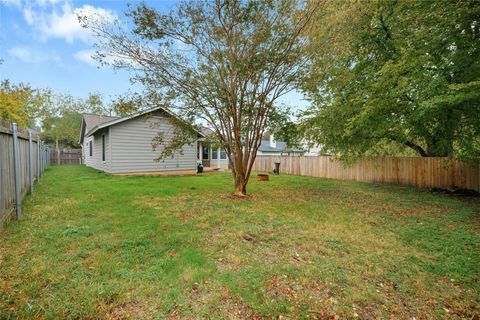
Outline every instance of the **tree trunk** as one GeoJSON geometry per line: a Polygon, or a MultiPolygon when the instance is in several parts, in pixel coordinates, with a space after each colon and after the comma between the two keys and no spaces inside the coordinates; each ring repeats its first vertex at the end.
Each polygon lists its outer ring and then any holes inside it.
{"type": "Polygon", "coordinates": [[[247,194],[246,185],[247,187],[248,180],[243,173],[237,172],[238,173],[234,173],[235,191],[234,195],[240,197],[245,197],[247,194]]]}

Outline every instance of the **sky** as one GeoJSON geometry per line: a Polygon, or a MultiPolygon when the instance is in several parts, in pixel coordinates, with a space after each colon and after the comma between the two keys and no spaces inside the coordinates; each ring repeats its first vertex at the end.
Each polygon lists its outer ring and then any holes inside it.
{"type": "MultiPolygon", "coordinates": [[[[115,71],[107,67],[102,67],[90,57],[94,52],[93,47],[94,39],[88,30],[82,28],[78,22],[76,14],[79,10],[87,10],[98,16],[124,18],[128,3],[135,5],[136,1],[104,0],[91,1],[87,0],[78,1],[68,0],[0,0],[0,58],[4,61],[0,66],[0,80],[8,79],[15,83],[23,82],[39,88],[50,88],[59,93],[69,93],[77,97],[85,97],[92,92],[100,92],[108,101],[116,95],[141,89],[136,85],[130,84],[128,71],[115,71]]],[[[292,92],[283,98],[283,102],[293,107],[305,107],[308,103],[302,99],[302,95],[296,92],[292,92]]],[[[151,0],[145,2],[161,11],[167,11],[175,6],[176,0],[151,0]]]]}

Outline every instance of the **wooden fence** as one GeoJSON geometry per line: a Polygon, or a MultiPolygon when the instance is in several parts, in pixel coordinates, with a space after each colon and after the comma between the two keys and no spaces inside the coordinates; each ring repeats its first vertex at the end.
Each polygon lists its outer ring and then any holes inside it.
{"type": "Polygon", "coordinates": [[[80,149],[66,149],[68,148],[62,149],[61,149],[54,148],[50,149],[50,155],[51,165],[77,164],[81,164],[82,160],[82,150],[80,149]]]}
{"type": "Polygon", "coordinates": [[[49,164],[49,150],[47,146],[40,141],[37,135],[28,130],[19,128],[15,125],[0,119],[0,230],[3,228],[4,224],[14,216],[21,219],[21,199],[28,193],[33,191],[34,182],[38,180],[43,174],[46,168],[49,164]]]}
{"type": "Polygon", "coordinates": [[[349,166],[329,156],[302,157],[288,156],[257,156],[252,170],[259,171],[273,171],[275,161],[280,163],[280,173],[336,179],[378,183],[403,184],[432,188],[455,188],[472,190],[480,192],[480,161],[468,164],[450,160],[446,158],[400,157],[386,157],[366,159],[358,161],[353,165],[349,166]]]}

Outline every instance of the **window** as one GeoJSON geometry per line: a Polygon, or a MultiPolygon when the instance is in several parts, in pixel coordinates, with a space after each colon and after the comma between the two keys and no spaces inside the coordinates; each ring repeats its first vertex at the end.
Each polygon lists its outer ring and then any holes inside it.
{"type": "Polygon", "coordinates": [[[102,135],[102,161],[105,161],[106,157],[105,156],[105,135],[102,135]]]}
{"type": "Polygon", "coordinates": [[[92,140],[88,142],[89,148],[89,156],[92,157],[93,155],[93,147],[92,140]]]}
{"type": "Polygon", "coordinates": [[[221,149],[220,152],[220,159],[227,159],[226,152],[224,149],[221,149]]]}
{"type": "Polygon", "coordinates": [[[208,160],[209,158],[209,148],[207,147],[203,147],[202,154],[202,159],[208,160]]]}
{"type": "Polygon", "coordinates": [[[214,159],[218,159],[218,153],[217,149],[212,149],[212,160],[214,159]]]}

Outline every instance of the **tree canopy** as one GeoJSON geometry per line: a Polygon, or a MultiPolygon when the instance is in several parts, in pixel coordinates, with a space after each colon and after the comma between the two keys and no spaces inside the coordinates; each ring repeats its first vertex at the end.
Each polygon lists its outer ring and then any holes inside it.
{"type": "Polygon", "coordinates": [[[0,86],[0,118],[13,123],[17,123],[20,127],[36,129],[39,132],[42,140],[51,145],[55,145],[58,140],[60,147],[65,147],[76,148],[80,147],[79,142],[79,135],[82,118],[82,113],[90,113],[108,115],[112,110],[122,115],[127,112],[127,107],[120,108],[119,105],[124,100],[117,100],[110,105],[105,103],[103,96],[99,93],[91,93],[84,99],[74,97],[69,94],[56,93],[49,89],[34,88],[27,84],[22,83],[16,84],[4,79],[0,86]]]}
{"type": "Polygon", "coordinates": [[[84,99],[76,98],[68,94],[54,94],[52,97],[52,103],[47,107],[39,121],[42,128],[41,138],[48,144],[53,145],[58,141],[60,147],[79,148],[79,136],[83,113],[90,113],[104,115],[109,115],[111,107],[105,103],[103,96],[99,93],[91,93],[84,99]]]}
{"type": "Polygon", "coordinates": [[[45,110],[45,106],[49,103],[52,94],[50,90],[35,89],[25,83],[15,84],[7,80],[3,80],[0,84],[0,117],[10,122],[14,122],[23,127],[30,127],[35,126],[35,122],[37,118],[42,116],[45,110]]]}
{"type": "Polygon", "coordinates": [[[401,1],[373,0],[369,1],[333,1],[319,13],[309,36],[311,43],[310,49],[315,55],[315,62],[302,87],[312,100],[315,108],[306,112],[303,119],[303,131],[310,140],[323,145],[326,150],[344,158],[355,158],[367,155],[397,154],[408,151],[421,156],[448,156],[466,160],[480,157],[480,58],[480,3],[474,0],[456,1],[445,0],[433,1],[401,1]]]}

